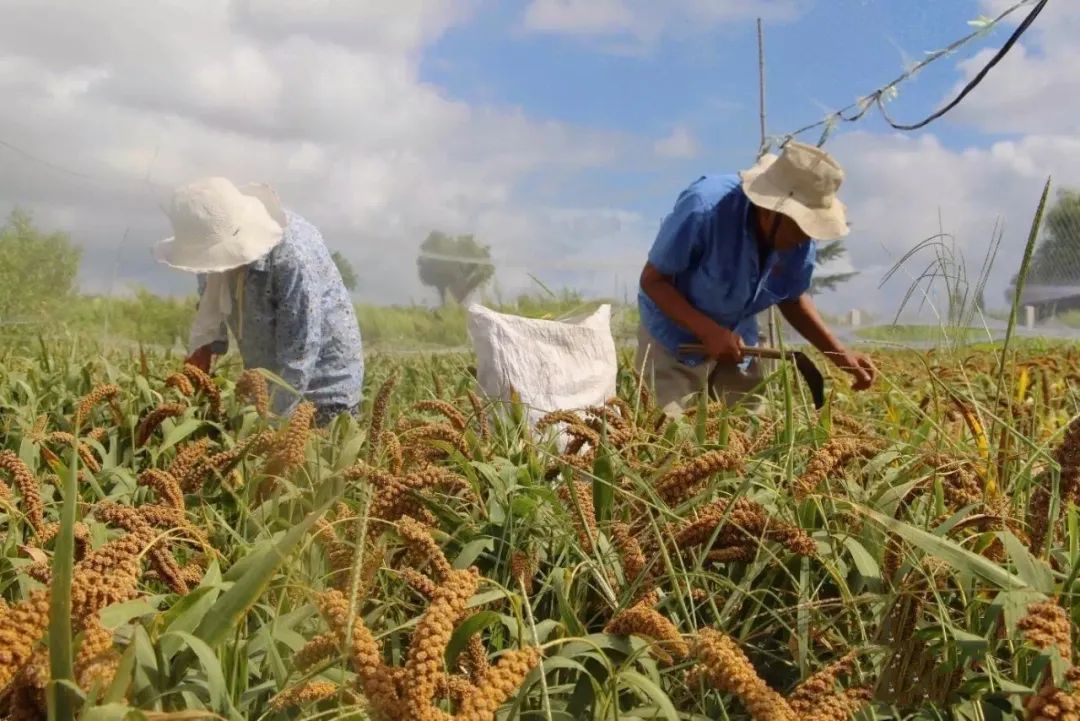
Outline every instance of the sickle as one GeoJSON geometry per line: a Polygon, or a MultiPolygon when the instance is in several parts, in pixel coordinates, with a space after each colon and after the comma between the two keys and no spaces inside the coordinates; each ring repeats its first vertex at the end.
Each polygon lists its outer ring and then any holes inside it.
{"type": "MultiPolygon", "coordinates": [[[[782,351],[772,348],[748,347],[743,349],[744,355],[777,360],[789,360],[793,362],[809,389],[815,408],[820,410],[825,403],[824,377],[812,360],[802,352],[792,350],[782,351]]],[[[679,345],[679,353],[683,355],[700,354],[704,352],[704,346],[697,344],[679,345]]]]}

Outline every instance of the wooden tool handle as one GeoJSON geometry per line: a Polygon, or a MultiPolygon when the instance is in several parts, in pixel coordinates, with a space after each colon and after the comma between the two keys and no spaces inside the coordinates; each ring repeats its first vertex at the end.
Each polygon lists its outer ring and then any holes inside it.
{"type": "MultiPolygon", "coordinates": [[[[761,347],[746,347],[742,349],[744,355],[777,360],[793,357],[794,351],[782,351],[778,349],[761,347]]],[[[700,344],[685,344],[679,346],[679,352],[683,355],[702,354],[704,351],[704,346],[700,344]]]]}

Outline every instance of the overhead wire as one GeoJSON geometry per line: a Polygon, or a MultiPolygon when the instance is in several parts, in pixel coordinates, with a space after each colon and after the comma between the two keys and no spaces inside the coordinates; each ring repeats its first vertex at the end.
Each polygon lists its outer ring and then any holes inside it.
{"type": "Polygon", "coordinates": [[[1020,0],[975,31],[928,55],[925,59],[909,67],[898,77],[852,103],[830,113],[823,119],[804,126],[781,136],[773,136],[780,148],[796,137],[818,128],[824,128],[817,145],[823,146],[839,123],[851,123],[859,121],[875,106],[880,110],[885,121],[894,129],[908,131],[920,129],[939,119],[959,105],[971,92],[983,82],[990,72],[1010,51],[1031,26],[1048,4],[1049,0],[1040,0],[1010,36],[1007,41],[961,91],[953,100],[926,118],[916,123],[906,124],[896,123],[885,109],[885,102],[896,93],[897,87],[937,60],[955,53],[958,49],[977,38],[982,37],[1022,7],[1029,5],[1035,0],[1020,0]]]}

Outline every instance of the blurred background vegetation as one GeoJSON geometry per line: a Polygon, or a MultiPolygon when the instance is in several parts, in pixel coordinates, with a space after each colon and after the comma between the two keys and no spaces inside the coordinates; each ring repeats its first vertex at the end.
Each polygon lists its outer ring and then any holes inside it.
{"type": "MultiPolygon", "coordinates": [[[[27,212],[16,208],[0,227],[0,339],[29,335],[92,334],[96,339],[182,349],[196,308],[196,297],[163,297],[145,288],[130,289],[124,295],[104,296],[80,293],[77,279],[82,256],[81,248],[65,233],[41,229],[27,212]]],[[[358,303],[356,309],[366,349],[420,351],[467,348],[466,307],[473,300],[499,311],[535,318],[558,319],[585,313],[607,302],[613,309],[613,333],[620,344],[633,345],[639,317],[634,299],[587,298],[572,290],[552,291],[539,285],[533,293],[506,300],[494,289],[497,271],[490,249],[471,235],[452,236],[433,230],[421,245],[417,260],[418,279],[438,297],[439,305],[384,306],[358,303]]],[[[1032,276],[1036,282],[1061,282],[1061,273],[1080,274],[1080,193],[1062,190],[1048,214],[1049,220],[1034,259],[1032,276]]],[[[863,312],[862,327],[854,332],[864,341],[933,343],[942,337],[942,327],[883,324],[863,312]]],[[[850,279],[855,274],[830,272],[828,266],[844,256],[841,244],[823,244],[818,253],[819,268],[811,293],[825,292],[850,279]]],[[[1080,307],[1063,302],[1050,309],[1048,321],[1059,326],[1080,328],[1080,307]]],[[[357,273],[339,249],[331,252],[348,290],[357,290],[357,273]]],[[[964,340],[986,340],[986,331],[968,317],[954,328],[964,340]]],[[[847,318],[825,317],[833,325],[845,325],[847,318]]],[[[987,318],[995,314],[982,306],[981,292],[976,302],[987,318]]]]}

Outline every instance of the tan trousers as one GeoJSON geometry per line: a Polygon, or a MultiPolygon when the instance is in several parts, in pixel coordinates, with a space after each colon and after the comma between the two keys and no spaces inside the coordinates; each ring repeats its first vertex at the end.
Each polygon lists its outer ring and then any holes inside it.
{"type": "Polygon", "coordinates": [[[763,377],[759,359],[752,359],[746,372],[735,366],[723,366],[713,362],[706,362],[696,366],[689,366],[682,363],[654,339],[644,327],[640,325],[638,335],[638,346],[635,365],[644,382],[650,384],[657,404],[671,417],[678,417],[687,406],[696,402],[696,395],[707,388],[712,399],[721,400],[730,408],[740,404],[748,406],[753,413],[759,412],[762,406],[760,399],[749,395],[752,391],[759,390],[763,377]]]}

